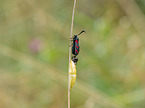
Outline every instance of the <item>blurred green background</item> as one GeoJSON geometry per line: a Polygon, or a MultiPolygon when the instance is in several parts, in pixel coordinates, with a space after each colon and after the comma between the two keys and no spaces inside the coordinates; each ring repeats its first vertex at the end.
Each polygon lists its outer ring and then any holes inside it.
{"type": "MultiPolygon", "coordinates": [[[[0,108],[67,108],[67,88],[69,40],[71,19],[73,4],[73,0],[0,0],[0,108]]],[[[77,66],[77,80],[71,92],[71,108],[145,108],[145,41],[145,0],[77,0],[74,23],[74,30],[73,34],[79,33],[83,28],[87,33],[80,36],[80,53],[78,56],[79,60],[77,66]]]]}

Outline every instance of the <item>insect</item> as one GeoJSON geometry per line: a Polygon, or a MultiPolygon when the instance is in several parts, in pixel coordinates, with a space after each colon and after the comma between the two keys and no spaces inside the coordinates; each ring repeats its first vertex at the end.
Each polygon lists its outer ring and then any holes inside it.
{"type": "Polygon", "coordinates": [[[72,61],[76,64],[78,60],[78,58],[76,57],[79,53],[80,49],[79,43],[79,39],[78,36],[84,32],[86,31],[82,30],[79,34],[73,36],[73,40],[71,41],[73,41],[72,46],[72,55],[73,53],[72,61]]]}

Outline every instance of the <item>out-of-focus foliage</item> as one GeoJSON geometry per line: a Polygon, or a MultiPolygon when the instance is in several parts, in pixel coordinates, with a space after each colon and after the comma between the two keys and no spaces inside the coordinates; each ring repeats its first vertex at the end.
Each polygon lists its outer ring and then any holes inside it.
{"type": "MultiPolygon", "coordinates": [[[[0,3],[0,108],[67,108],[67,95],[68,59],[69,41],[71,17],[73,4],[73,0],[1,0],[0,3]]],[[[83,28],[87,33],[80,37],[80,53],[78,56],[79,60],[77,66],[77,80],[71,92],[71,104],[72,108],[145,108],[145,64],[145,6],[145,1],[143,0],[77,0],[74,23],[74,34],[79,33],[83,28]]]]}

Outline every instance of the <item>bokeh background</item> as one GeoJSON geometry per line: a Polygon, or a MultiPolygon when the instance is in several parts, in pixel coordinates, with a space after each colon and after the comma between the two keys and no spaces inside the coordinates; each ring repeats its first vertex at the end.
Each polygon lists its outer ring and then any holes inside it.
{"type": "MultiPolygon", "coordinates": [[[[68,60],[70,28],[73,4],[73,0],[0,0],[0,108],[67,108],[67,92],[68,60]]],[[[77,0],[74,23],[74,30],[73,34],[79,33],[83,28],[87,33],[80,36],[80,54],[78,55],[79,61],[77,65],[77,80],[71,92],[71,108],[145,108],[145,0],[77,0]]]]}

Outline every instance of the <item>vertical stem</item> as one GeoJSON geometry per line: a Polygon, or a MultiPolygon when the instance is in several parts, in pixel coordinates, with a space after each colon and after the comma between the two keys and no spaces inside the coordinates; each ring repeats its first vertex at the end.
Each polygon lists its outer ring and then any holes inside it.
{"type": "MultiPolygon", "coordinates": [[[[72,19],[71,26],[70,39],[71,39],[72,38],[73,28],[74,15],[75,11],[76,0],[74,0],[74,4],[73,8],[72,19]]],[[[70,91],[69,78],[69,70],[68,72],[68,108],[70,108],[70,91]]],[[[71,40],[70,40],[69,51],[69,62],[70,64],[71,56],[71,40]]]]}
{"type": "MultiPolygon", "coordinates": [[[[72,38],[73,28],[74,15],[75,11],[76,0],[74,0],[74,3],[72,16],[71,29],[70,35],[70,39],[72,38]]],[[[71,42],[70,40],[69,52],[69,62],[71,59],[71,42]]]]}

